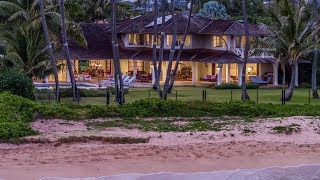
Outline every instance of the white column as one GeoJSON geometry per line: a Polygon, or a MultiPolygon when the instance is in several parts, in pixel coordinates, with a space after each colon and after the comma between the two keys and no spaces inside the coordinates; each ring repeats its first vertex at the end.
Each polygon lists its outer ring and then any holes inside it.
{"type": "Polygon", "coordinates": [[[284,86],[286,79],[286,74],[285,63],[282,63],[281,66],[282,71],[283,71],[282,83],[284,86]]]}
{"type": "Polygon", "coordinates": [[[259,71],[258,69],[259,73],[258,76],[262,77],[263,73],[262,75],[262,64],[258,64],[259,71]]]}
{"type": "Polygon", "coordinates": [[[67,74],[66,77],[66,82],[69,82],[67,83],[71,82],[71,79],[70,74],[68,68],[66,74],[67,74]]]}
{"type": "Polygon", "coordinates": [[[223,64],[218,64],[217,71],[218,69],[218,76],[217,85],[221,85],[222,83],[222,76],[223,76],[222,72],[223,64]]]}
{"type": "Polygon", "coordinates": [[[133,76],[136,76],[138,72],[137,60],[133,60],[133,76]]]}
{"type": "Polygon", "coordinates": [[[152,74],[152,85],[156,84],[155,83],[155,73],[156,73],[153,65],[150,66],[150,71],[152,74]]]}
{"type": "Polygon", "coordinates": [[[279,64],[278,63],[274,63],[273,66],[273,85],[277,86],[278,84],[278,68],[279,64]]]}
{"type": "Polygon", "coordinates": [[[295,67],[295,86],[299,86],[298,79],[299,76],[298,71],[298,62],[295,67]]]}
{"type": "Polygon", "coordinates": [[[195,85],[196,85],[197,81],[197,76],[199,75],[197,75],[198,73],[198,69],[197,62],[192,62],[192,84],[195,85]]]}
{"type": "Polygon", "coordinates": [[[238,64],[238,85],[241,86],[242,84],[242,74],[243,64],[238,64]]]}
{"type": "Polygon", "coordinates": [[[168,69],[167,65],[168,67],[167,63],[168,64],[167,62],[162,62],[162,72],[160,80],[161,78],[164,83],[166,78],[167,72],[167,67],[168,69]]]}
{"type": "Polygon", "coordinates": [[[229,83],[230,81],[230,64],[226,64],[226,82],[229,83]]]}
{"type": "Polygon", "coordinates": [[[208,67],[207,65],[208,71],[208,75],[212,75],[212,63],[207,63],[208,67]]]}
{"type": "MultiPolygon", "coordinates": [[[[67,68],[66,72],[67,70],[66,75],[66,82],[71,82],[71,77],[70,76],[69,69],[67,66],[67,68]]],[[[72,71],[74,69],[74,65],[72,61],[71,63],[72,67],[72,71]]]]}
{"type": "Polygon", "coordinates": [[[48,84],[49,80],[48,75],[47,77],[46,75],[44,79],[46,84],[47,82],[48,84]]]}

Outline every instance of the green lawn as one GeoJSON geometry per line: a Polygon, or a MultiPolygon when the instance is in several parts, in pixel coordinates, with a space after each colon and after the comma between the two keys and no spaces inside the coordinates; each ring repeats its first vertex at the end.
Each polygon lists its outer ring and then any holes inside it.
{"type": "MultiPolygon", "coordinates": [[[[224,102],[231,100],[231,93],[232,95],[232,100],[241,100],[241,90],[221,90],[213,89],[198,87],[176,87],[173,91],[169,96],[168,99],[175,100],[175,99],[182,100],[202,100],[202,91],[205,90],[207,91],[207,101],[224,102]]],[[[257,102],[257,91],[258,93],[258,103],[268,103],[281,104],[280,98],[281,94],[281,89],[252,89],[248,90],[251,100],[257,102]]],[[[129,93],[125,95],[125,101],[126,103],[141,99],[150,98],[157,98],[157,92],[148,88],[130,88],[129,93]]],[[[291,101],[286,104],[309,104],[309,89],[299,88],[295,90],[294,95],[291,101]]],[[[106,97],[82,97],[80,103],[81,105],[85,105],[89,104],[94,105],[101,105],[106,104],[106,97]]],[[[320,104],[320,100],[314,99],[311,98],[310,104],[320,104]]],[[[72,102],[71,98],[62,98],[61,102],[73,103],[72,102]]],[[[111,104],[116,104],[114,101],[114,97],[112,95],[111,104]]]]}

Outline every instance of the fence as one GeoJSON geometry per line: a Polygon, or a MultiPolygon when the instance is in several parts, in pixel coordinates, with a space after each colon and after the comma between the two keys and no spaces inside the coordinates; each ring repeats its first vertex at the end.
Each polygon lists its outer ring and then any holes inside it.
{"type": "MultiPolygon", "coordinates": [[[[234,101],[241,100],[241,89],[226,90],[208,89],[194,88],[196,89],[187,90],[181,89],[173,90],[168,96],[168,100],[190,101],[195,100],[200,101],[223,102],[234,101]]],[[[248,93],[251,101],[253,101],[258,104],[260,103],[287,104],[320,104],[320,100],[311,98],[311,90],[307,89],[295,89],[293,98],[289,101],[283,101],[284,91],[286,90],[278,89],[248,89],[248,93]]],[[[92,94],[77,93],[77,97],[74,101],[72,98],[72,94],[63,94],[60,98],[62,103],[72,103],[82,105],[102,105],[117,104],[115,99],[114,92],[107,90],[89,90],[92,94]],[[97,91],[94,94],[93,91],[97,91]]],[[[125,93],[124,96],[125,103],[129,103],[137,100],[154,98],[158,98],[158,93],[154,90],[140,90],[137,88],[133,88],[129,92],[125,93]]],[[[55,98],[55,93],[52,91],[42,91],[37,93],[37,100],[43,102],[51,103],[56,101],[55,98]]]]}

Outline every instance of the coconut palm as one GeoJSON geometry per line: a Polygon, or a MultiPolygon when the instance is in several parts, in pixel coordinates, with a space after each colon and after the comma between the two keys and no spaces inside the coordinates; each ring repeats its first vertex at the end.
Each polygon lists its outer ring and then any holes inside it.
{"type": "Polygon", "coordinates": [[[116,0],[111,0],[112,12],[111,10],[112,24],[112,40],[113,56],[115,71],[115,96],[119,104],[122,105],[124,101],[123,96],[124,91],[123,90],[123,81],[121,77],[120,57],[119,54],[119,47],[117,37],[117,33],[116,26],[117,28],[116,22],[117,16],[116,5],[116,0]]]}
{"type": "Polygon", "coordinates": [[[58,72],[56,64],[57,64],[54,55],[53,49],[49,35],[49,31],[47,25],[44,6],[44,0],[39,0],[40,12],[42,28],[43,28],[44,38],[47,46],[46,47],[47,52],[49,56],[50,62],[53,69],[54,78],[55,80],[56,95],[56,99],[59,103],[59,93],[60,89],[59,84],[58,72]]]}
{"type": "Polygon", "coordinates": [[[29,31],[23,27],[13,29],[8,27],[1,28],[0,33],[0,47],[2,47],[0,52],[2,65],[1,68],[12,68],[16,69],[24,74],[30,78],[35,77],[43,79],[46,76],[50,75],[52,72],[49,61],[47,61],[46,56],[45,45],[43,41],[43,34],[39,31],[29,31]]]}
{"type": "Polygon", "coordinates": [[[241,87],[242,91],[242,100],[250,100],[250,98],[247,91],[246,86],[246,65],[248,60],[249,54],[249,50],[250,46],[249,41],[249,35],[248,20],[246,0],[242,0],[242,4],[243,18],[244,22],[245,36],[246,41],[245,42],[245,46],[243,62],[243,67],[241,75],[242,75],[241,80],[242,78],[242,83],[241,87]]]}
{"type": "Polygon", "coordinates": [[[197,15],[201,17],[204,17],[212,19],[228,19],[229,17],[229,15],[227,13],[226,7],[218,2],[216,1],[210,1],[204,4],[202,9],[200,9],[198,14],[197,15]]]}
{"type": "Polygon", "coordinates": [[[308,16],[305,0],[301,0],[295,3],[289,0],[274,0],[271,5],[272,9],[269,10],[269,15],[273,20],[271,25],[266,28],[270,33],[270,37],[269,35],[265,40],[268,47],[276,49],[274,53],[276,57],[278,57],[280,61],[288,63],[291,68],[291,79],[290,84],[287,90],[286,89],[284,100],[288,101],[292,98],[294,91],[296,72],[295,70],[298,63],[298,60],[309,53],[313,52],[315,48],[319,48],[319,42],[314,42],[314,37],[318,36],[320,28],[315,25],[315,21],[308,16]]]}
{"type": "MultiPolygon", "coordinates": [[[[312,86],[313,98],[319,98],[319,95],[317,89],[317,71],[318,55],[318,51],[317,47],[314,51],[313,55],[312,70],[312,80],[311,82],[312,86]]],[[[312,4],[313,6],[313,10],[315,21],[315,25],[318,26],[319,26],[319,13],[318,15],[319,0],[313,0],[312,4]]],[[[317,36],[315,39],[315,40],[317,44],[318,39],[317,36]]]]}
{"type": "Polygon", "coordinates": [[[73,70],[73,66],[71,60],[70,55],[67,38],[66,20],[65,13],[65,4],[64,0],[60,0],[60,6],[59,6],[61,17],[61,32],[63,44],[63,48],[64,54],[67,64],[68,70],[70,77],[72,88],[73,96],[73,100],[76,100],[76,83],[73,70]]]}

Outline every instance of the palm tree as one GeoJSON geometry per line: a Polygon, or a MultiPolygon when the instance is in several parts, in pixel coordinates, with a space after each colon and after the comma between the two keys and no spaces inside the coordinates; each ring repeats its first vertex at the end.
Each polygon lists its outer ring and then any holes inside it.
{"type": "Polygon", "coordinates": [[[218,2],[216,1],[210,1],[204,4],[202,9],[200,9],[198,14],[197,15],[201,17],[204,17],[212,19],[228,19],[229,17],[229,15],[227,13],[226,7],[218,2]]]}
{"type": "Polygon", "coordinates": [[[247,91],[246,86],[246,65],[248,60],[249,54],[249,50],[250,46],[249,41],[249,33],[248,22],[248,18],[246,4],[246,0],[242,0],[242,4],[243,18],[244,22],[245,36],[246,40],[245,42],[245,46],[243,62],[242,77],[241,76],[242,82],[241,88],[242,90],[242,100],[250,100],[250,98],[247,91]]]}
{"type": "Polygon", "coordinates": [[[40,0],[39,2],[40,10],[41,22],[43,30],[45,40],[47,47],[46,47],[51,63],[52,69],[53,67],[53,72],[55,81],[56,95],[56,99],[58,102],[60,101],[59,94],[60,87],[59,86],[58,70],[57,69],[56,62],[53,51],[53,48],[50,40],[49,33],[47,25],[46,17],[45,15],[44,0],[40,0]]]}
{"type": "MultiPolygon", "coordinates": [[[[317,47],[314,51],[313,55],[312,70],[312,80],[311,82],[312,86],[313,98],[319,98],[319,95],[317,89],[317,69],[318,55],[318,51],[317,47]]],[[[318,26],[319,26],[319,17],[318,12],[319,0],[313,0],[313,11],[315,19],[315,25],[318,26]]],[[[318,40],[318,39],[316,36],[315,38],[316,44],[318,40]]]]}
{"type": "MultiPolygon", "coordinates": [[[[39,0],[28,0],[24,1],[14,0],[8,0],[4,1],[0,1],[0,10],[2,14],[2,20],[6,22],[3,26],[7,29],[0,32],[0,43],[5,50],[4,57],[6,60],[8,67],[14,67],[25,73],[28,77],[43,77],[53,73],[52,69],[49,62],[46,62],[48,55],[46,51],[46,45],[42,31],[41,20],[39,12],[39,0]]],[[[50,38],[53,43],[54,51],[58,50],[60,46],[61,17],[59,13],[56,12],[57,7],[55,3],[46,1],[47,3],[45,11],[50,38]]],[[[87,45],[83,34],[79,25],[74,22],[66,20],[66,25],[67,35],[78,44],[84,47],[87,45]]]]}
{"type": "Polygon", "coordinates": [[[112,42],[113,54],[115,73],[115,95],[118,103],[121,105],[123,104],[123,92],[124,94],[123,87],[123,82],[121,74],[120,64],[119,47],[117,38],[116,21],[116,12],[117,14],[116,7],[116,1],[114,0],[111,1],[112,9],[111,13],[112,19],[112,42]]]}
{"type": "Polygon", "coordinates": [[[6,26],[5,29],[0,29],[0,45],[2,48],[1,54],[2,56],[1,60],[2,64],[2,68],[13,68],[31,78],[33,77],[42,78],[42,79],[46,76],[52,74],[52,69],[49,62],[46,57],[47,55],[43,39],[43,35],[40,30],[35,31],[25,28],[23,24],[20,28],[15,28],[6,26]]]}
{"type": "Polygon", "coordinates": [[[276,57],[278,57],[280,61],[287,62],[291,68],[291,79],[290,84],[287,90],[286,89],[284,100],[288,101],[292,98],[294,91],[294,86],[296,72],[295,70],[298,63],[298,60],[309,53],[313,52],[315,48],[318,48],[320,43],[314,41],[314,37],[318,35],[320,27],[316,26],[314,20],[310,19],[307,13],[306,3],[304,1],[300,1],[295,3],[290,0],[274,0],[270,6],[269,14],[273,21],[271,25],[265,28],[270,32],[270,36],[266,37],[265,41],[268,47],[275,49],[274,53],[276,57]]]}
{"type": "Polygon", "coordinates": [[[68,49],[67,35],[66,22],[65,11],[64,0],[61,0],[60,2],[60,6],[61,24],[61,30],[63,45],[64,56],[65,56],[69,73],[72,87],[73,96],[73,100],[76,100],[76,83],[74,75],[73,68],[70,56],[69,47],[68,49]]]}

